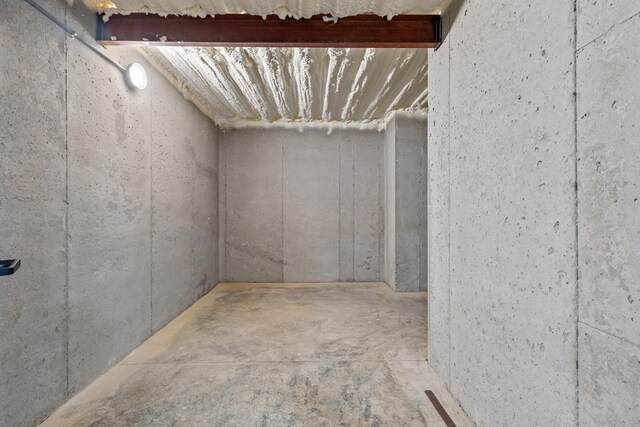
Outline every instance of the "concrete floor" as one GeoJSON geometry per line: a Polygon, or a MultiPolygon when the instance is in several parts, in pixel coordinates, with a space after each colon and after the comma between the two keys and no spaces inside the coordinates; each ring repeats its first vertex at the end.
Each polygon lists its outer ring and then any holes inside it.
{"type": "Polygon", "coordinates": [[[369,284],[221,284],[52,415],[43,426],[146,426],[347,425],[445,425],[423,391],[433,390],[458,426],[472,425],[457,406],[427,362],[426,293],[393,293],[384,283],[369,284]]]}

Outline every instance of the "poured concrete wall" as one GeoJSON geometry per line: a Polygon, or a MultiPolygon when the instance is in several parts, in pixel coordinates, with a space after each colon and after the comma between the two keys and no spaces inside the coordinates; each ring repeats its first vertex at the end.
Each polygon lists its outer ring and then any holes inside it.
{"type": "MultiPolygon", "coordinates": [[[[427,220],[428,242],[428,345],[428,361],[440,375],[445,384],[450,387],[450,319],[449,253],[450,249],[449,204],[449,196],[450,182],[449,178],[450,134],[450,109],[449,94],[450,90],[449,61],[450,38],[446,37],[440,48],[445,54],[430,53],[429,59],[428,85],[429,89],[428,110],[428,175],[427,182],[428,196],[427,220]]],[[[449,16],[445,16],[442,23],[444,32],[448,32],[449,16]]]]}
{"type": "Polygon", "coordinates": [[[151,244],[152,264],[152,332],[156,332],[218,283],[217,255],[218,199],[218,139],[216,127],[201,114],[195,106],[176,94],[176,90],[155,74],[150,115],[153,121],[151,131],[151,194],[152,210],[151,214],[152,236],[151,244]]]}
{"type": "Polygon", "coordinates": [[[429,56],[430,101],[429,134],[430,267],[429,360],[478,425],[515,425],[526,419],[528,425],[636,425],[640,423],[640,337],[637,322],[640,317],[640,289],[637,278],[640,273],[639,166],[640,109],[637,100],[640,65],[640,6],[632,2],[597,2],[579,1],[529,2],[492,7],[456,1],[445,15],[445,29],[451,27],[443,47],[429,56]],[[490,18],[492,26],[478,26],[490,18]]]}
{"type": "MultiPolygon", "coordinates": [[[[3,3],[3,10],[0,14],[0,118],[0,259],[20,257],[24,266],[16,276],[0,278],[0,426],[33,426],[67,399],[67,294],[66,167],[67,155],[66,148],[65,69],[65,38],[54,25],[42,18],[21,0],[12,0],[3,3]],[[28,30],[34,25],[40,30],[35,33],[28,30]]],[[[51,8],[58,14],[64,14],[64,7],[51,8]]]]}
{"type": "Polygon", "coordinates": [[[414,292],[427,291],[427,119],[398,114],[387,126],[384,153],[385,224],[384,271],[385,281],[397,292],[414,292]]]}
{"type": "Polygon", "coordinates": [[[473,420],[482,426],[521,425],[575,425],[577,421],[577,334],[576,221],[575,48],[574,1],[550,1],[496,2],[454,2],[444,19],[450,27],[445,44],[429,58],[430,95],[429,140],[430,258],[429,359],[473,420]]]}
{"type": "MultiPolygon", "coordinates": [[[[16,275],[0,279],[0,425],[23,426],[34,425],[211,288],[216,283],[217,197],[217,147],[215,127],[132,50],[110,49],[108,54],[124,65],[134,61],[145,64],[149,77],[149,90],[134,93],[125,87],[121,73],[80,44],[64,37],[63,32],[21,0],[9,0],[0,16],[0,84],[2,99],[0,113],[0,258],[21,257],[24,266],[16,275]]],[[[64,3],[49,2],[50,10],[79,29],[64,3]]]]}
{"type": "Polygon", "coordinates": [[[220,169],[221,173],[220,202],[221,269],[224,280],[234,282],[297,282],[376,281],[381,279],[382,240],[384,223],[383,208],[382,154],[384,134],[371,131],[340,130],[328,135],[324,130],[309,130],[303,131],[276,129],[266,130],[224,130],[220,140],[220,169]]]}
{"type": "Polygon", "coordinates": [[[578,178],[579,292],[579,391],[580,424],[587,426],[640,425],[640,249],[640,82],[640,4],[634,1],[598,2],[579,0],[577,4],[577,80],[578,178]]]}
{"type": "Polygon", "coordinates": [[[396,235],[395,230],[396,218],[395,199],[396,155],[396,136],[395,118],[387,126],[385,136],[383,164],[384,188],[384,243],[383,252],[384,256],[383,261],[383,277],[385,282],[394,290],[396,290],[395,279],[396,274],[395,239],[396,235]]]}

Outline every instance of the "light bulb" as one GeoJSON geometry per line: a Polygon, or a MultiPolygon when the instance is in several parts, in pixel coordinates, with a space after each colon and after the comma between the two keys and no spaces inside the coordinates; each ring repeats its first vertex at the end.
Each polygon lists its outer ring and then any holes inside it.
{"type": "Polygon", "coordinates": [[[141,90],[146,88],[147,84],[147,77],[146,73],[144,69],[140,64],[136,63],[131,63],[127,68],[125,72],[125,76],[128,84],[133,88],[141,90]]]}

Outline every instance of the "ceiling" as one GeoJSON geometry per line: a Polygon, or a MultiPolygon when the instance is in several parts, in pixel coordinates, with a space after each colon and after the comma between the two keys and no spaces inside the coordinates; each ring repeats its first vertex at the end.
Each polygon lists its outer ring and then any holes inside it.
{"type": "Polygon", "coordinates": [[[187,48],[161,47],[144,49],[148,56],[180,91],[221,127],[239,127],[262,124],[290,122],[301,123],[329,122],[356,123],[362,126],[377,125],[391,112],[397,110],[421,110],[426,108],[427,82],[427,49],[313,49],[291,48],[187,48]]]}
{"type": "Polygon", "coordinates": [[[150,13],[165,15],[169,14],[199,16],[233,13],[246,13],[259,16],[275,14],[281,17],[309,18],[314,15],[325,14],[341,17],[363,14],[373,14],[390,17],[402,14],[417,14],[440,13],[440,7],[446,2],[442,0],[83,0],[87,5],[98,12],[105,13],[107,17],[111,14],[150,13]]]}
{"type": "MultiPolygon", "coordinates": [[[[361,127],[379,127],[394,110],[426,110],[427,84],[427,49],[299,48],[215,48],[193,47],[147,47],[142,50],[153,64],[190,100],[222,128],[289,124],[308,125],[323,123],[350,125],[361,127]]],[[[189,15],[198,17],[230,13],[245,13],[256,15],[276,14],[282,17],[307,18],[320,13],[340,17],[362,14],[374,14],[390,17],[401,14],[418,14],[437,13],[444,2],[439,0],[148,0],[83,0],[95,10],[105,14],[105,19],[114,14],[142,13],[189,15]]]]}

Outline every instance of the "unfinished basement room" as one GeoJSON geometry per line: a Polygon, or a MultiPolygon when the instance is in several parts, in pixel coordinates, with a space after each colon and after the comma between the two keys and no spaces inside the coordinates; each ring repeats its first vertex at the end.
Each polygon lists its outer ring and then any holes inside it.
{"type": "Polygon", "coordinates": [[[640,5],[637,0],[527,0],[508,2],[465,0],[1,0],[0,15],[0,427],[258,426],[607,427],[640,426],[640,5]]]}

